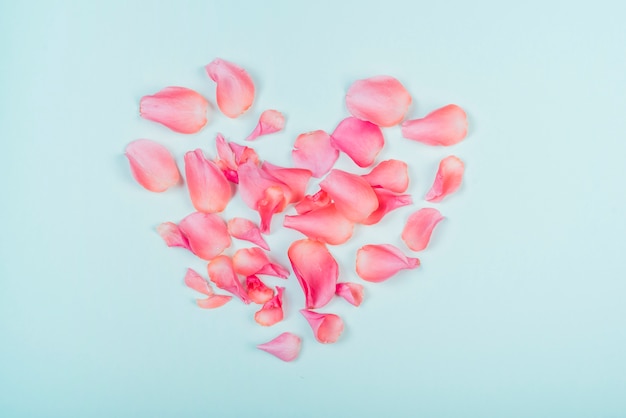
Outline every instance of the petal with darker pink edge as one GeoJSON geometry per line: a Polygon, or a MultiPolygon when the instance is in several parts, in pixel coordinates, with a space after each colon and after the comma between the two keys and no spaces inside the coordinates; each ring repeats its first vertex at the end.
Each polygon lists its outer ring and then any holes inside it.
{"type": "Polygon", "coordinates": [[[175,185],[180,183],[181,179],[179,171],[175,161],[170,152],[162,145],[154,141],[146,139],[140,139],[132,142],[126,147],[125,154],[129,161],[132,175],[139,184],[146,189],[153,192],[162,192],[175,185]]]}
{"type": "Polygon", "coordinates": [[[376,245],[366,245],[362,247],[357,251],[356,266],[356,273],[364,280],[372,282],[381,282],[388,279],[402,270],[417,268],[420,264],[420,259],[409,257],[403,254],[401,250],[394,246],[389,244],[380,244],[376,245]]]}
{"type": "Polygon", "coordinates": [[[334,295],[339,271],[337,263],[324,244],[316,240],[303,239],[292,243],[288,250],[288,255],[294,272],[305,295],[305,304],[307,308],[319,308],[324,306],[331,300],[334,295]]]}
{"type": "Polygon", "coordinates": [[[432,187],[426,195],[425,200],[432,202],[439,202],[449,195],[457,191],[461,184],[464,172],[464,163],[457,156],[449,156],[440,161],[440,163],[432,187]]]}
{"type": "Polygon", "coordinates": [[[257,312],[255,314],[254,318],[257,323],[263,326],[271,326],[283,320],[284,316],[283,307],[283,297],[284,287],[277,286],[276,288],[277,292],[275,296],[264,304],[262,308],[257,312]]]}
{"type": "Polygon", "coordinates": [[[217,104],[222,113],[230,118],[235,118],[239,116],[249,109],[254,101],[255,89],[254,84],[250,76],[244,69],[233,63],[222,59],[217,58],[205,66],[205,70],[211,79],[216,82],[217,86],[216,92],[217,104]]]}
{"type": "Polygon", "coordinates": [[[234,266],[235,272],[244,276],[259,275],[269,275],[282,278],[287,278],[290,273],[285,267],[271,261],[265,252],[261,248],[255,247],[250,248],[245,248],[237,250],[233,256],[232,260],[234,266]]]}
{"type": "Polygon", "coordinates": [[[398,193],[404,193],[407,189],[409,184],[408,167],[406,163],[400,160],[390,159],[381,162],[377,165],[367,174],[362,176],[373,188],[383,188],[398,193]]]}
{"type": "Polygon", "coordinates": [[[332,203],[330,198],[325,190],[320,190],[312,195],[305,195],[303,199],[294,206],[296,212],[300,215],[328,206],[332,203]]]}
{"type": "Polygon", "coordinates": [[[184,87],[168,87],[152,95],[148,95],[141,98],[140,103],[140,115],[144,118],[161,124],[176,132],[186,134],[198,133],[207,123],[207,115],[209,108],[209,102],[201,95],[195,91],[184,87]]]}
{"type": "Polygon", "coordinates": [[[305,309],[300,311],[311,327],[317,341],[324,344],[334,343],[338,340],[344,329],[344,324],[342,319],[338,316],[334,314],[330,314],[320,313],[305,309]]]}
{"type": "Polygon", "coordinates": [[[367,181],[357,175],[345,172],[334,168],[319,185],[321,189],[327,192],[329,196],[334,202],[337,208],[345,217],[354,222],[361,222],[368,218],[378,207],[378,199],[374,191],[367,181]]]}
{"type": "Polygon", "coordinates": [[[274,291],[263,283],[257,276],[253,275],[246,277],[246,290],[248,295],[252,302],[259,304],[263,304],[270,300],[274,296],[274,291]]]}
{"type": "Polygon", "coordinates": [[[360,306],[363,300],[364,287],[360,284],[348,282],[343,282],[341,283],[337,283],[336,290],[336,295],[342,297],[351,304],[355,306],[360,306]]]}
{"type": "Polygon", "coordinates": [[[284,217],[283,226],[300,232],[312,239],[318,240],[333,245],[343,244],[351,238],[354,228],[354,223],[348,219],[336,209],[335,203],[330,205],[313,210],[300,215],[289,215],[284,217]]]}
{"type": "Polygon", "coordinates": [[[377,223],[389,212],[403,206],[409,205],[413,203],[411,195],[407,194],[396,194],[386,189],[380,188],[374,188],[374,191],[378,199],[379,205],[377,209],[366,219],[361,223],[365,225],[372,225],[377,223]]]}
{"type": "Polygon", "coordinates": [[[208,264],[207,269],[210,280],[219,288],[228,291],[241,299],[244,303],[249,304],[251,300],[234,270],[232,260],[227,256],[221,255],[212,259],[208,264]]]}
{"type": "Polygon", "coordinates": [[[379,127],[369,122],[352,117],[348,117],[339,123],[335,130],[331,135],[331,143],[338,149],[346,154],[360,167],[366,167],[371,166],[374,162],[376,157],[382,149],[384,145],[384,138],[382,132],[379,127]]]}

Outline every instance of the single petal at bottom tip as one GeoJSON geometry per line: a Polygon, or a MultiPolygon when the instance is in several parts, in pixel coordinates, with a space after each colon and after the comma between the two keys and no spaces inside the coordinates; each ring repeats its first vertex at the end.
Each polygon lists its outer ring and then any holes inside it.
{"type": "Polygon", "coordinates": [[[298,356],[301,349],[301,338],[296,335],[289,332],[284,332],[274,339],[266,343],[258,345],[257,348],[267,352],[286,362],[294,361],[298,356]]]}

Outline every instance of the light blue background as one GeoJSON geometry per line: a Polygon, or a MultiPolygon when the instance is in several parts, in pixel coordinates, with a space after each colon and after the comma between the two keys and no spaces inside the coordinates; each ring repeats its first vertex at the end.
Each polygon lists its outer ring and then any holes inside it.
{"type": "MultiPolygon", "coordinates": [[[[2,141],[0,271],[0,417],[301,417],[338,416],[508,417],[626,417],[626,284],[624,262],[626,227],[626,32],[622,2],[493,2],[402,2],[175,1],[145,2],[3,2],[0,6],[0,137],[2,141]],[[358,310],[337,299],[327,308],[344,316],[347,329],[340,342],[332,346],[317,345],[298,312],[303,300],[292,277],[288,282],[287,321],[267,330],[252,322],[253,309],[234,301],[216,311],[202,311],[193,305],[195,294],[181,283],[187,266],[205,273],[204,264],[185,252],[166,248],[153,229],[161,221],[177,221],[192,210],[183,188],[160,195],[148,193],[134,184],[122,151],[135,138],[153,138],[169,147],[180,162],[185,151],[201,146],[213,155],[213,137],[218,130],[234,141],[249,133],[262,109],[273,107],[284,111],[288,119],[286,132],[257,141],[260,155],[276,163],[289,164],[289,145],[298,133],[316,129],[331,130],[346,113],[342,96],[352,80],[377,74],[391,74],[401,79],[414,96],[411,118],[453,101],[468,109],[471,131],[466,141],[450,149],[430,148],[401,139],[397,127],[385,131],[389,143],[381,158],[401,155],[410,162],[415,206],[401,209],[383,223],[382,233],[360,228],[351,244],[330,250],[341,260],[343,279],[356,280],[352,265],[356,249],[365,242],[402,242],[396,237],[407,215],[421,206],[439,159],[452,152],[467,161],[466,179],[460,192],[438,206],[446,217],[428,250],[419,255],[424,266],[380,285],[366,284],[366,301],[358,310]],[[214,101],[214,87],[201,68],[215,57],[232,60],[249,69],[259,88],[255,106],[242,120],[229,121],[217,112],[202,134],[183,137],[138,117],[138,99],[171,84],[193,87],[214,101]],[[302,335],[305,343],[299,360],[287,365],[253,347],[287,329],[302,335]]],[[[286,263],[285,249],[298,233],[271,234],[269,241],[279,261],[286,263]]],[[[235,198],[229,214],[246,213],[235,198]]],[[[344,157],[339,166],[351,167],[344,157]]]]}

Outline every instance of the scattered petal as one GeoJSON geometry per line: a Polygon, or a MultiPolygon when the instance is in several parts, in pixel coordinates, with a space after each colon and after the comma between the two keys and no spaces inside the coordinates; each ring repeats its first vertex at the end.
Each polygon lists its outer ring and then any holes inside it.
{"type": "Polygon", "coordinates": [[[233,296],[227,295],[217,295],[217,294],[204,299],[197,299],[196,302],[199,307],[205,309],[214,309],[222,306],[231,300],[233,296]]]}
{"type": "Polygon", "coordinates": [[[345,217],[354,222],[361,222],[368,218],[378,207],[378,199],[374,191],[367,181],[357,175],[345,172],[337,169],[333,169],[320,184],[320,188],[328,193],[329,197],[333,200],[337,208],[345,217]]]}
{"type": "Polygon", "coordinates": [[[219,288],[228,291],[241,299],[244,303],[249,304],[251,301],[241,283],[234,270],[232,260],[227,256],[221,255],[212,259],[207,266],[207,270],[211,281],[219,288]]]}
{"type": "Polygon", "coordinates": [[[330,205],[307,212],[301,215],[284,216],[283,226],[300,232],[312,239],[318,240],[333,245],[343,244],[351,238],[355,224],[349,220],[337,210],[335,203],[330,205]]]}
{"type": "Polygon", "coordinates": [[[363,287],[361,284],[346,282],[337,283],[336,290],[336,295],[342,297],[351,304],[355,306],[360,306],[363,300],[363,287]]]}
{"type": "MultiPolygon", "coordinates": [[[[245,204],[253,210],[257,210],[259,201],[267,198],[265,191],[271,187],[278,187],[282,190],[284,195],[286,190],[290,193],[289,187],[269,174],[252,161],[248,161],[238,166],[239,183],[238,191],[245,204]]],[[[286,201],[278,207],[278,212],[282,211],[286,205],[286,201]]]]}
{"type": "Polygon", "coordinates": [[[404,117],[412,101],[411,96],[401,83],[396,78],[389,76],[377,76],[365,79],[358,80],[352,84],[346,95],[346,104],[349,111],[352,115],[359,119],[367,121],[382,127],[389,127],[400,123],[404,117]]]}
{"type": "Polygon", "coordinates": [[[318,192],[312,195],[305,195],[303,199],[298,203],[294,207],[297,213],[301,215],[330,205],[332,202],[330,198],[327,193],[323,190],[319,190],[318,192]]]}
{"type": "Polygon", "coordinates": [[[258,345],[257,348],[267,352],[286,362],[292,361],[298,357],[301,347],[301,338],[289,332],[284,332],[274,339],[266,343],[258,345]]]}
{"type": "Polygon", "coordinates": [[[274,291],[263,283],[257,276],[251,275],[246,278],[246,286],[248,297],[255,303],[259,304],[263,304],[270,300],[274,295],[274,291]]]}
{"type": "Polygon", "coordinates": [[[251,78],[245,70],[233,63],[218,58],[205,66],[206,71],[210,78],[217,83],[217,89],[216,93],[217,101],[217,105],[224,115],[230,118],[236,118],[250,108],[254,100],[255,90],[254,84],[251,78]]]}
{"type": "Polygon", "coordinates": [[[430,190],[425,197],[425,200],[432,202],[439,202],[449,195],[455,192],[460,187],[464,172],[464,164],[457,156],[448,156],[441,161],[433,184],[430,190]]]}
{"type": "Polygon", "coordinates": [[[168,247],[181,247],[191,251],[191,247],[187,238],[181,231],[179,227],[174,223],[170,222],[166,222],[161,224],[157,227],[157,231],[162,238],[165,242],[168,247]]]}
{"type": "Polygon", "coordinates": [[[423,208],[410,215],[402,232],[402,239],[409,248],[414,251],[420,251],[426,248],[430,240],[433,231],[436,225],[444,218],[438,210],[433,208],[423,208]]]}
{"type": "Polygon", "coordinates": [[[283,320],[284,316],[282,303],[284,287],[276,287],[277,292],[275,296],[264,304],[262,308],[257,312],[255,314],[254,318],[257,323],[263,326],[271,326],[283,320]]]}
{"type": "Polygon", "coordinates": [[[344,329],[344,324],[341,318],[334,314],[327,314],[319,313],[302,308],[301,313],[309,323],[314,333],[316,340],[321,343],[327,344],[336,342],[340,336],[344,329]]]}
{"type": "Polygon", "coordinates": [[[152,95],[142,97],[140,101],[140,115],[145,119],[160,123],[174,131],[185,134],[190,134],[199,132],[207,123],[207,115],[209,108],[209,102],[201,95],[195,91],[184,87],[168,87],[152,95]]]}
{"type": "Polygon", "coordinates": [[[308,183],[312,175],[311,171],[307,169],[295,168],[286,168],[274,165],[267,162],[264,162],[261,167],[263,171],[283,184],[288,188],[284,188],[287,201],[287,203],[296,203],[300,201],[304,198],[308,183]]]}
{"type": "Polygon", "coordinates": [[[373,188],[383,188],[396,193],[404,193],[408,188],[409,181],[408,172],[408,167],[406,163],[400,160],[390,159],[381,162],[371,170],[371,172],[362,176],[373,188]]]}
{"type": "Polygon", "coordinates": [[[349,117],[340,122],[331,136],[331,142],[336,148],[345,153],[360,167],[367,167],[373,164],[377,155],[382,149],[384,145],[384,138],[380,128],[372,123],[352,117],[349,117]]]}
{"type": "Polygon", "coordinates": [[[366,245],[357,250],[356,267],[357,274],[364,280],[372,282],[381,282],[391,277],[400,271],[406,269],[412,269],[417,268],[420,264],[420,259],[409,257],[403,254],[401,250],[394,246],[389,244],[382,244],[378,245],[366,245]]]}
{"type": "Polygon", "coordinates": [[[189,249],[197,256],[205,260],[211,260],[231,245],[231,239],[227,229],[226,223],[217,215],[198,212],[194,212],[183,219],[178,226],[182,234],[187,240],[189,244],[189,249]]]}
{"type": "Polygon", "coordinates": [[[295,167],[309,169],[314,177],[320,178],[330,171],[339,156],[339,150],[332,145],[330,137],[325,131],[319,130],[299,135],[296,139],[292,156],[295,167]]]}
{"type": "Polygon", "coordinates": [[[389,212],[400,207],[412,204],[413,203],[411,195],[407,194],[396,194],[386,189],[380,188],[374,188],[374,191],[378,199],[379,205],[377,209],[366,219],[361,223],[365,225],[372,225],[377,223],[389,212]]]}
{"type": "Polygon", "coordinates": [[[324,244],[318,241],[303,239],[292,243],[288,250],[288,255],[294,272],[302,288],[305,295],[306,303],[306,308],[320,308],[327,304],[332,298],[335,292],[338,275],[338,267],[337,263],[324,244]]]}
{"type": "Polygon", "coordinates": [[[126,147],[125,154],[129,161],[132,175],[139,184],[146,189],[153,192],[162,192],[179,183],[181,179],[179,171],[175,161],[171,154],[165,147],[158,143],[147,139],[141,139],[132,142],[126,147]]]}
{"type": "Polygon", "coordinates": [[[235,272],[244,276],[248,276],[260,274],[269,275],[283,278],[287,278],[290,274],[288,270],[282,266],[271,261],[263,250],[257,247],[250,248],[245,248],[237,250],[233,256],[233,263],[235,272]]]}
{"type": "Polygon", "coordinates": [[[203,278],[193,269],[189,268],[186,274],[184,279],[186,286],[200,293],[210,296],[214,295],[214,292],[207,281],[203,278]]]}
{"type": "Polygon", "coordinates": [[[230,184],[220,168],[213,162],[204,157],[202,150],[196,149],[185,154],[185,170],[188,189],[192,203],[197,211],[209,213],[220,212],[224,210],[228,204],[232,193],[230,184]]]}
{"type": "Polygon", "coordinates": [[[269,251],[270,249],[267,243],[261,234],[261,231],[255,223],[247,219],[239,217],[235,217],[228,221],[228,230],[230,235],[235,238],[248,241],[253,243],[264,249],[269,251]]]}
{"type": "Polygon", "coordinates": [[[260,216],[260,231],[263,233],[270,233],[271,222],[273,215],[282,211],[286,204],[286,200],[284,196],[284,189],[279,186],[273,186],[268,188],[264,192],[264,198],[259,201],[257,205],[257,209],[260,216]]]}
{"type": "Polygon", "coordinates": [[[251,141],[256,139],[260,136],[269,134],[281,131],[284,127],[285,123],[285,119],[282,113],[276,110],[269,109],[263,112],[260,116],[259,122],[253,131],[245,140],[251,141]]]}
{"type": "Polygon", "coordinates": [[[454,104],[450,104],[434,111],[423,118],[406,121],[402,124],[402,133],[403,137],[421,142],[428,145],[435,145],[448,146],[456,144],[462,141],[466,137],[468,126],[467,117],[465,111],[460,107],[454,104]]]}

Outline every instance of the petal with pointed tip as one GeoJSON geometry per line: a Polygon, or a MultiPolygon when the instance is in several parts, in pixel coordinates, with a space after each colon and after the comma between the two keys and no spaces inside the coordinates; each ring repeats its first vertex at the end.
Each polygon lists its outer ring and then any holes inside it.
{"type": "Polygon", "coordinates": [[[188,241],[190,250],[199,257],[205,260],[210,260],[219,254],[231,245],[231,239],[227,229],[226,223],[218,215],[196,212],[187,216],[180,222],[178,226],[181,232],[188,241]]]}
{"type": "Polygon", "coordinates": [[[391,277],[400,271],[406,269],[412,269],[417,268],[420,264],[420,259],[409,257],[403,254],[401,250],[394,246],[389,244],[380,244],[376,245],[366,245],[357,250],[356,267],[357,274],[364,280],[372,282],[381,282],[391,277]]]}
{"type": "Polygon", "coordinates": [[[400,123],[404,117],[412,101],[411,96],[405,88],[396,78],[389,76],[382,75],[355,81],[351,86],[346,95],[346,104],[349,111],[352,115],[362,120],[368,121],[382,127],[389,127],[400,123]]]}
{"type": "Polygon", "coordinates": [[[261,234],[259,227],[253,222],[247,219],[239,217],[235,217],[228,221],[228,230],[231,236],[238,239],[248,241],[253,243],[264,249],[269,251],[270,249],[267,243],[261,234]]]}
{"type": "Polygon", "coordinates": [[[202,212],[211,213],[220,212],[224,210],[228,204],[231,197],[231,187],[229,182],[221,170],[214,162],[209,160],[204,157],[202,150],[196,149],[185,154],[185,170],[188,189],[192,203],[196,210],[202,212]]]}
{"type": "Polygon", "coordinates": [[[354,228],[354,223],[348,219],[337,210],[335,203],[330,205],[304,213],[300,215],[285,216],[283,223],[284,227],[296,230],[302,233],[312,239],[318,240],[333,245],[337,245],[345,243],[351,238],[354,228]]]}
{"type": "Polygon", "coordinates": [[[191,251],[191,247],[187,238],[181,231],[179,227],[175,224],[171,222],[166,222],[161,224],[157,227],[157,231],[162,238],[165,242],[168,247],[181,247],[191,251]]]}
{"type": "Polygon", "coordinates": [[[319,308],[324,306],[331,300],[335,293],[338,274],[338,267],[337,263],[324,244],[318,241],[304,239],[293,242],[288,250],[288,255],[294,272],[305,295],[305,303],[307,308],[319,308]]]}
{"type": "Polygon", "coordinates": [[[467,117],[465,111],[457,105],[451,104],[434,111],[430,113],[424,118],[405,121],[402,125],[402,136],[428,145],[443,146],[450,146],[459,143],[466,137],[468,126],[467,117]]]}
{"type": "Polygon", "coordinates": [[[348,117],[339,123],[335,130],[331,135],[331,143],[338,149],[346,154],[360,167],[367,167],[373,164],[377,155],[382,149],[384,145],[384,138],[382,132],[379,127],[369,122],[352,117],[348,117]]]}
{"type": "Polygon", "coordinates": [[[325,131],[319,130],[306,133],[299,135],[296,139],[292,153],[292,157],[295,167],[309,169],[314,177],[320,178],[330,171],[339,156],[339,150],[332,145],[329,135],[325,131]]]}
{"type": "Polygon", "coordinates": [[[401,160],[389,159],[381,162],[377,165],[368,174],[361,176],[374,188],[383,188],[398,193],[402,193],[406,191],[409,185],[408,168],[407,164],[401,160]]]}
{"type": "Polygon", "coordinates": [[[222,59],[217,58],[205,66],[205,70],[211,79],[216,82],[217,86],[216,92],[217,104],[222,113],[230,118],[236,118],[250,108],[254,100],[255,90],[254,84],[250,76],[245,70],[233,63],[222,59]]]}
{"type": "Polygon", "coordinates": [[[354,222],[361,222],[368,218],[378,207],[378,199],[374,191],[367,181],[357,175],[345,172],[334,168],[319,185],[321,189],[327,192],[329,196],[334,202],[338,210],[348,219],[354,222]]]}
{"type": "Polygon", "coordinates": [[[129,161],[132,175],[139,184],[146,189],[153,192],[162,192],[175,185],[180,183],[181,179],[179,171],[175,161],[170,152],[162,145],[154,141],[146,139],[140,139],[130,143],[126,148],[125,154],[129,161]]]}
{"type": "Polygon", "coordinates": [[[144,118],[161,124],[176,132],[187,134],[198,133],[207,123],[207,115],[209,108],[209,102],[201,95],[195,91],[184,87],[168,87],[152,95],[148,95],[141,98],[140,103],[140,115],[144,118]]]}
{"type": "Polygon", "coordinates": [[[253,275],[246,277],[246,287],[247,293],[252,302],[259,304],[263,304],[270,300],[274,295],[274,291],[263,283],[257,276],[253,275]]]}
{"type": "Polygon", "coordinates": [[[282,211],[286,204],[286,200],[284,196],[284,189],[279,186],[274,186],[267,188],[264,192],[264,198],[259,201],[257,205],[257,210],[260,216],[260,231],[266,234],[270,232],[271,222],[274,214],[282,211]]]}
{"type": "Polygon", "coordinates": [[[377,223],[389,212],[403,206],[409,205],[413,203],[411,195],[407,194],[396,194],[386,189],[380,188],[374,188],[374,191],[377,196],[379,204],[378,208],[366,219],[361,223],[365,225],[372,225],[377,223]]]}
{"type": "Polygon", "coordinates": [[[187,271],[184,279],[186,286],[200,293],[204,294],[208,296],[213,296],[214,292],[207,281],[203,278],[193,269],[189,268],[187,271]]]}
{"type": "Polygon", "coordinates": [[[297,213],[300,215],[328,206],[332,203],[330,198],[325,190],[320,190],[312,195],[305,195],[303,199],[298,203],[294,207],[297,213]]]}
{"type": "Polygon", "coordinates": [[[351,304],[355,306],[360,306],[363,300],[363,287],[361,284],[346,282],[337,283],[336,290],[336,295],[342,297],[351,304]]]}
{"type": "Polygon", "coordinates": [[[438,210],[433,208],[423,208],[410,215],[405,225],[401,236],[407,247],[414,251],[420,251],[426,248],[430,240],[433,231],[436,225],[444,218],[438,210]]]}
{"type": "Polygon", "coordinates": [[[266,343],[257,346],[258,349],[265,351],[286,362],[294,361],[298,357],[301,347],[301,338],[289,332],[284,332],[274,339],[266,343]]]}
{"type": "Polygon", "coordinates": [[[219,288],[228,291],[241,299],[244,303],[248,304],[252,301],[248,296],[242,284],[234,270],[232,260],[227,256],[221,255],[212,259],[207,266],[207,270],[211,281],[219,288]]]}
{"type": "Polygon", "coordinates": [[[264,304],[262,308],[257,312],[256,312],[254,317],[256,322],[263,326],[271,326],[283,320],[284,314],[282,305],[283,301],[283,295],[284,287],[276,287],[277,292],[275,296],[264,304]]]}
{"type": "Polygon", "coordinates": [[[237,250],[233,256],[232,260],[234,266],[235,272],[244,276],[248,276],[260,274],[276,276],[282,278],[287,278],[289,275],[289,271],[281,265],[272,262],[263,250],[257,247],[253,247],[251,248],[245,248],[237,250]]]}
{"type": "Polygon", "coordinates": [[[457,156],[448,156],[441,161],[434,181],[432,187],[426,195],[425,200],[432,202],[439,202],[449,195],[457,191],[461,184],[464,172],[464,164],[457,156]]]}
{"type": "Polygon", "coordinates": [[[327,314],[315,312],[302,308],[301,313],[309,323],[314,333],[316,340],[321,343],[327,344],[336,342],[340,336],[344,329],[344,324],[342,319],[338,316],[334,314],[327,314]]]}
{"type": "Polygon", "coordinates": [[[257,125],[253,131],[245,140],[251,141],[256,139],[260,136],[269,134],[281,131],[284,127],[285,123],[285,119],[283,114],[276,110],[271,109],[265,111],[261,114],[257,125]]]}
{"type": "Polygon", "coordinates": [[[227,295],[218,295],[216,294],[204,299],[197,299],[196,302],[199,307],[205,309],[214,309],[222,306],[231,300],[233,296],[227,295]]]}

